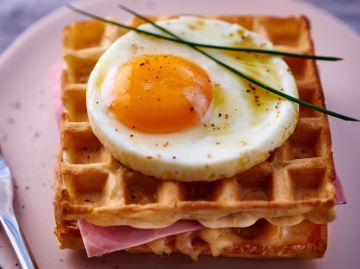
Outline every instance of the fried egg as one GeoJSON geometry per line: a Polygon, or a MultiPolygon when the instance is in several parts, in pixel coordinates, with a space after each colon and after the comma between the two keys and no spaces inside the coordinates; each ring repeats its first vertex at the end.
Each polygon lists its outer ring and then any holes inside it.
{"type": "MultiPolygon", "coordinates": [[[[90,124],[94,133],[115,158],[128,167],[147,175],[162,179],[170,179],[182,181],[209,181],[232,176],[266,160],[270,152],[281,145],[293,133],[298,117],[298,105],[271,93],[253,84],[231,72],[187,45],[171,42],[131,31],[121,37],[110,46],[100,58],[90,76],[87,87],[86,105],[90,124]]],[[[226,46],[273,49],[272,43],[257,34],[249,31],[239,25],[213,19],[207,19],[190,16],[183,16],[178,18],[156,22],[182,38],[191,41],[226,46]]],[[[200,48],[214,57],[249,76],[292,96],[297,97],[296,83],[287,64],[280,57],[268,55],[200,48]]],[[[150,24],[143,24],[140,29],[164,35],[150,24]]]]}

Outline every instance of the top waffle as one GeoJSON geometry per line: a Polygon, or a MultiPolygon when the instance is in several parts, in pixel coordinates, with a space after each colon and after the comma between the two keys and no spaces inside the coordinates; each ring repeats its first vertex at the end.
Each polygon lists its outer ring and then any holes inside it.
{"type": "MultiPolygon", "coordinates": [[[[153,228],[166,226],[180,219],[195,219],[207,227],[243,227],[251,225],[258,219],[263,218],[276,225],[292,225],[308,219],[316,223],[324,223],[334,219],[335,191],[333,184],[335,173],[331,149],[331,140],[327,116],[304,107],[300,107],[300,119],[294,134],[264,162],[249,170],[233,177],[212,182],[177,182],[169,180],[158,180],[138,173],[129,169],[114,159],[93,134],[87,119],[85,100],[86,83],[89,75],[98,58],[112,42],[126,31],[119,28],[94,21],[82,21],[65,28],[63,47],[66,67],[63,71],[62,80],[64,112],[61,127],[61,143],[58,193],[62,196],[59,209],[66,220],[85,219],[99,225],[130,225],[134,227],[153,228]]],[[[304,17],[291,17],[287,18],[230,16],[218,18],[231,22],[238,23],[251,30],[257,32],[273,42],[278,50],[302,53],[313,53],[313,46],[310,36],[309,24],[304,17]]],[[[324,107],[324,98],[316,66],[313,61],[285,58],[296,78],[300,99],[319,105],[324,107]]],[[[131,24],[137,26],[143,23],[135,18],[131,24]]]]}

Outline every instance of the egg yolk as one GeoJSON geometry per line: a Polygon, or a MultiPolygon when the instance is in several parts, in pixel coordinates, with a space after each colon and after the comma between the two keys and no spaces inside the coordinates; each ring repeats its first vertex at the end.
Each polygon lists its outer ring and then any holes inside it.
{"type": "Polygon", "coordinates": [[[144,55],[120,67],[115,76],[113,85],[109,92],[109,96],[111,101],[107,103],[109,111],[114,115],[117,120],[127,127],[141,132],[157,134],[170,133],[187,129],[204,120],[212,101],[212,85],[206,72],[199,66],[181,57],[172,55],[144,55]]]}

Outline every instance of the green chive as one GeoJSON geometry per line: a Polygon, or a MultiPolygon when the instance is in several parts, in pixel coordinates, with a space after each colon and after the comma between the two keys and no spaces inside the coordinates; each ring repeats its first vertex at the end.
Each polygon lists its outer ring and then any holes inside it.
{"type": "MultiPolygon", "coordinates": [[[[103,22],[118,26],[126,29],[131,30],[147,35],[166,40],[173,42],[186,44],[194,46],[207,48],[211,49],[215,49],[233,51],[253,53],[265,54],[285,56],[295,58],[331,61],[336,61],[343,60],[342,58],[330,56],[321,56],[301,54],[292,53],[273,50],[262,49],[250,48],[245,48],[222,46],[207,44],[205,44],[187,41],[182,39],[180,40],[150,32],[126,25],[103,18],[87,12],[79,9],[75,7],[70,4],[67,4],[68,7],[74,11],[81,14],[103,22]]],[[[121,6],[125,11],[126,7],[121,6]]],[[[127,10],[129,12],[131,10],[127,10]]]]}
{"type": "MultiPolygon", "coordinates": [[[[188,45],[200,53],[206,56],[225,68],[234,73],[254,84],[263,88],[273,93],[296,103],[306,106],[310,108],[329,115],[345,120],[350,121],[358,121],[360,120],[344,115],[340,114],[312,104],[296,98],[292,96],[288,95],[265,84],[253,78],[230,66],[221,61],[207,53],[194,46],[188,45]]],[[[121,8],[130,13],[149,23],[158,29],[172,36],[173,37],[181,40],[181,37],[180,37],[164,28],[158,25],[147,18],[125,7],[121,6],[121,8]]]]}
{"type": "MultiPolygon", "coordinates": [[[[160,26],[148,19],[125,7],[121,6],[120,7],[132,14],[146,21],[158,29],[172,36],[173,38],[168,37],[149,32],[133,27],[112,21],[76,8],[69,4],[67,6],[74,11],[81,14],[94,19],[110,24],[140,33],[159,38],[174,42],[181,43],[185,44],[191,47],[200,53],[206,56],[225,68],[234,73],[254,84],[263,88],[271,92],[284,98],[299,104],[306,106],[310,108],[329,115],[348,121],[355,121],[359,122],[359,120],[342,114],[337,113],[304,101],[296,98],[292,96],[288,95],[265,84],[257,80],[226,64],[216,58],[201,50],[196,47],[216,48],[214,46],[195,43],[186,41],[171,32],[160,26]]],[[[248,49],[240,48],[233,48],[239,51],[245,51],[248,49]]],[[[313,57],[317,57],[319,56],[304,55],[300,55],[304,58],[308,56],[313,57]]],[[[217,47],[218,49],[222,49],[227,48],[228,51],[230,47],[217,47]]],[[[283,55],[282,52],[278,52],[277,51],[278,55],[283,55]]],[[[294,54],[298,57],[300,54],[294,54]]],[[[270,53],[267,50],[266,53],[270,53]]]]}

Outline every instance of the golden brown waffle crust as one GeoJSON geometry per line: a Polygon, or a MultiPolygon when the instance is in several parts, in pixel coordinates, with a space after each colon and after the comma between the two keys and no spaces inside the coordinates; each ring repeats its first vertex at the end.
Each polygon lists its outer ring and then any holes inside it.
{"type": "MultiPolygon", "coordinates": [[[[219,255],[249,257],[321,257],[326,249],[326,225],[305,225],[309,220],[314,223],[325,223],[334,219],[335,191],[333,184],[335,172],[331,148],[331,138],[328,120],[326,115],[301,107],[299,122],[294,134],[263,163],[232,178],[219,180],[211,183],[182,183],[169,180],[162,181],[142,175],[123,166],[103,147],[92,132],[86,113],[85,101],[86,82],[90,73],[98,58],[115,39],[127,31],[95,21],[80,21],[64,28],[63,49],[66,66],[62,75],[62,97],[64,108],[63,118],[61,122],[61,147],[59,155],[59,169],[55,205],[57,225],[56,233],[62,246],[72,248],[82,247],[81,240],[75,221],[79,219],[85,219],[99,225],[129,225],[137,227],[164,227],[180,219],[195,219],[208,227],[252,227],[257,220],[264,219],[278,226],[298,225],[306,227],[301,241],[294,252],[289,254],[267,251],[261,254],[238,249],[234,252],[222,250],[219,255]],[[311,232],[319,234],[308,239],[311,232]],[[321,247],[316,248],[313,243],[321,247]],[[300,251],[302,245],[304,251],[300,251]]],[[[278,50],[302,53],[313,53],[314,49],[310,34],[310,26],[306,17],[290,17],[284,18],[261,16],[216,16],[216,18],[241,25],[262,35],[272,41],[278,50]]],[[[296,79],[300,98],[320,106],[324,106],[324,97],[315,61],[285,58],[296,79]]],[[[203,248],[201,252],[206,253],[215,246],[206,241],[207,251],[203,248]]],[[[143,23],[135,18],[130,24],[137,26],[143,23]]],[[[174,16],[162,16],[153,19],[166,19],[174,16]]],[[[136,249],[147,251],[151,249],[147,246],[136,249]]],[[[265,248],[265,243],[259,242],[259,249],[265,248]]],[[[269,244],[269,249],[277,249],[273,244],[269,244]]],[[[173,247],[170,251],[183,251],[173,247]]]]}

